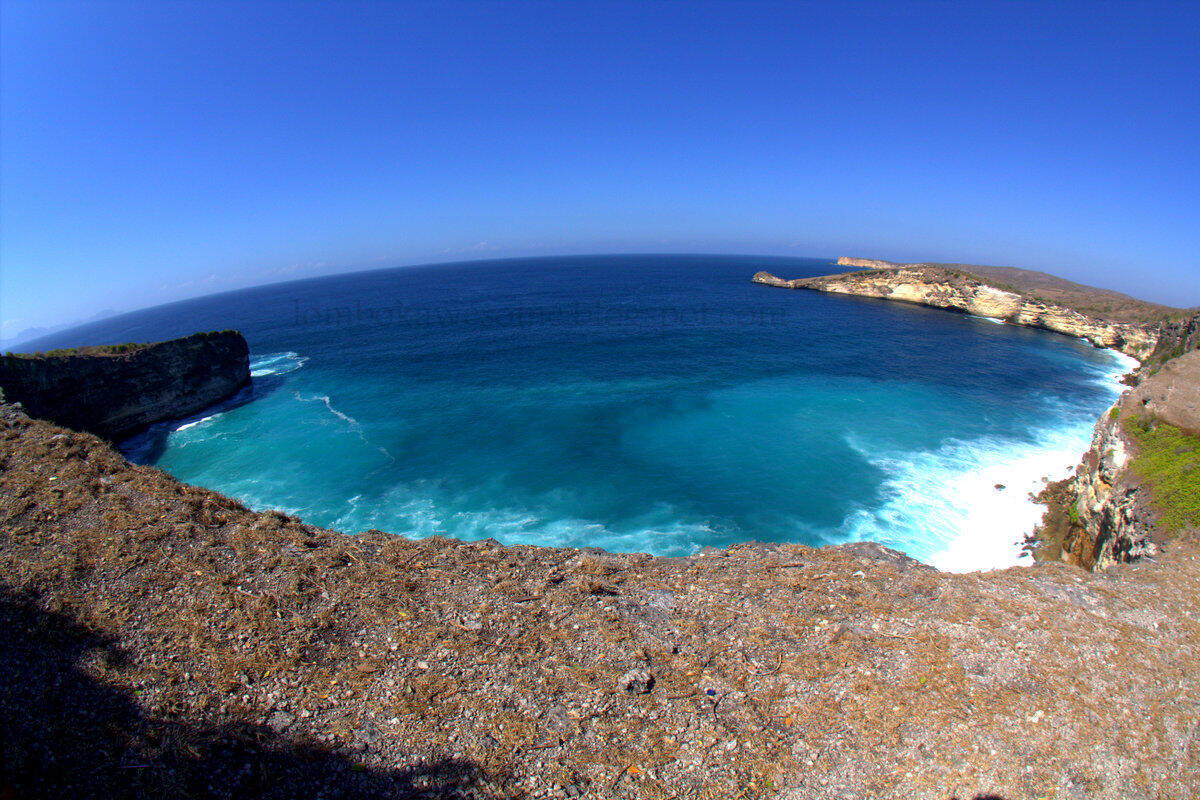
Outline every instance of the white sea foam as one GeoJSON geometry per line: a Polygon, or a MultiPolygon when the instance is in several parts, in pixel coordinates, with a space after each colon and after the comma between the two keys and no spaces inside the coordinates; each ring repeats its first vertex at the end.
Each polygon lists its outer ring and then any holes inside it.
{"type": "Polygon", "coordinates": [[[1090,440],[1090,427],[1076,426],[1069,429],[1044,432],[1036,442],[1021,443],[995,438],[947,442],[935,451],[903,454],[874,451],[855,442],[850,443],[871,463],[885,472],[883,505],[879,509],[858,511],[849,521],[850,539],[879,541],[945,571],[965,571],[1000,568],[1029,562],[1020,550],[1025,534],[1032,532],[1044,510],[1029,497],[1044,486],[1043,478],[1057,479],[1067,474],[1090,440]]]}
{"type": "Polygon", "coordinates": [[[717,534],[706,525],[672,520],[674,510],[666,507],[658,509],[618,529],[595,520],[558,516],[548,509],[512,508],[468,508],[425,487],[394,487],[381,498],[366,503],[359,495],[348,500],[342,514],[330,522],[330,527],[351,533],[377,528],[415,538],[425,538],[438,535],[469,541],[493,538],[507,545],[534,545],[552,547],[597,547],[614,552],[647,552],[659,555],[687,555],[700,550],[702,541],[710,540],[717,534]]]}
{"type": "Polygon", "coordinates": [[[1129,388],[1120,381],[1126,375],[1141,367],[1141,362],[1135,358],[1110,349],[1107,353],[1112,357],[1115,370],[1101,370],[1097,380],[1101,385],[1114,389],[1119,393],[1129,388]]]}
{"type": "Polygon", "coordinates": [[[290,351],[279,353],[265,354],[254,358],[249,365],[252,377],[260,377],[285,374],[299,369],[308,361],[308,357],[290,351]]]}
{"type": "Polygon", "coordinates": [[[1004,325],[1006,324],[1004,320],[993,317],[986,316],[973,314],[968,314],[970,317],[981,320],[990,322],[995,324],[1004,325]]]}
{"type": "Polygon", "coordinates": [[[372,444],[367,437],[360,423],[353,417],[339,410],[332,405],[331,398],[327,395],[304,396],[297,392],[293,396],[301,402],[313,402],[322,403],[331,414],[344,421],[363,443],[373,446],[380,452],[388,458],[394,460],[393,456],[382,446],[372,444]]]}
{"type": "Polygon", "coordinates": [[[178,432],[193,428],[202,424],[210,421],[220,415],[218,414],[213,414],[194,421],[187,422],[175,428],[173,432],[178,432]]]}
{"type": "Polygon", "coordinates": [[[330,396],[326,395],[304,396],[297,392],[294,395],[296,399],[305,402],[316,402],[323,403],[332,414],[348,423],[357,431],[361,432],[361,426],[357,420],[333,407],[330,396]]]}
{"type": "MultiPolygon", "coordinates": [[[[888,451],[848,438],[848,443],[870,463],[884,471],[884,503],[880,508],[859,510],[846,522],[845,535],[852,540],[874,540],[903,551],[942,570],[958,572],[1003,568],[1031,562],[1021,546],[1040,521],[1046,507],[1032,499],[1048,481],[1067,477],[1090,444],[1095,419],[1075,413],[1060,427],[1035,431],[1028,441],[988,437],[969,440],[947,440],[936,451],[912,452],[888,451]]],[[[1104,372],[1102,384],[1112,390],[1114,400],[1124,387],[1118,380],[1134,360],[1116,353],[1113,369],[1104,372]]]]}

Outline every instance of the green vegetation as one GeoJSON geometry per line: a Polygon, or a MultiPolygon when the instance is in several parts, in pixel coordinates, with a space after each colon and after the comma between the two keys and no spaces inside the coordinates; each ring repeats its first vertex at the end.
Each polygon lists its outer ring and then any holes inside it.
{"type": "MultiPolygon", "coordinates": [[[[14,353],[10,351],[3,356],[4,359],[39,359],[49,357],[84,356],[111,356],[128,354],[147,348],[160,343],[144,343],[129,342],[113,345],[99,345],[57,349],[49,351],[40,351],[33,353],[14,353]]],[[[198,333],[185,338],[194,338],[209,339],[239,333],[233,329],[198,333]]]]}
{"type": "Polygon", "coordinates": [[[1189,527],[1200,527],[1200,438],[1151,417],[1139,415],[1124,418],[1125,429],[1134,441],[1136,452],[1130,466],[1134,473],[1149,488],[1157,508],[1162,513],[1159,523],[1168,533],[1175,533],[1189,527]]]}
{"type": "Polygon", "coordinates": [[[4,359],[39,359],[43,358],[85,355],[101,356],[110,355],[120,355],[133,352],[149,346],[149,344],[128,342],[114,345],[102,345],[57,349],[49,351],[38,351],[34,353],[16,353],[9,352],[4,355],[4,359]]]}
{"type": "Polygon", "coordinates": [[[1186,352],[1186,347],[1182,341],[1170,349],[1160,353],[1154,353],[1152,359],[1153,365],[1160,367],[1167,362],[1182,355],[1186,352]]]}

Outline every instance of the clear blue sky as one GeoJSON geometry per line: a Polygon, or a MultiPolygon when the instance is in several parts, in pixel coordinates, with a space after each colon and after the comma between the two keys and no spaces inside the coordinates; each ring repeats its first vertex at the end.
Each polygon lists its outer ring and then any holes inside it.
{"type": "Polygon", "coordinates": [[[1200,303],[1200,4],[1109,3],[547,3],[255,2],[5,3],[0,8],[0,312],[6,337],[27,326],[74,321],[108,307],[126,310],[182,297],[325,272],[490,256],[614,251],[729,252],[966,261],[1026,266],[1176,304],[1200,303]]]}

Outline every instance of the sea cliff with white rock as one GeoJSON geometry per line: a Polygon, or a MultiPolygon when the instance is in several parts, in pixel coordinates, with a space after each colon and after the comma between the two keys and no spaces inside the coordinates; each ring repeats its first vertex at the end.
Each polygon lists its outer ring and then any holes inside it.
{"type": "MultiPolygon", "coordinates": [[[[0,712],[6,720],[0,790],[16,797],[245,797],[708,798],[747,797],[797,800],[866,797],[1103,800],[1189,796],[1200,777],[1193,698],[1200,694],[1200,516],[1194,515],[1197,352],[1169,357],[1102,419],[1087,465],[1064,492],[1062,551],[1095,557],[1067,557],[987,572],[942,572],[872,541],[817,548],[785,543],[746,543],[673,557],[432,537],[416,539],[372,529],[351,537],[277,510],[253,510],[235,499],[129,461],[105,439],[0,404],[0,712]]],[[[255,360],[253,383],[303,373],[305,356],[284,352],[255,360]]],[[[329,411],[319,424],[349,424],[326,395],[301,395],[300,404],[329,411]]],[[[164,382],[190,374],[187,358],[175,361],[164,382]]],[[[1190,325],[1155,351],[1187,346],[1190,325]]],[[[235,376],[247,368],[240,353],[223,361],[235,376]]],[[[367,443],[369,431],[349,426],[346,437],[367,443]]],[[[948,473],[942,494],[965,494],[948,473]]],[[[991,487],[997,498],[1024,487],[991,487]]],[[[999,505],[980,517],[1004,517],[999,505]]]]}
{"type": "Polygon", "coordinates": [[[753,543],[679,558],[397,536],[377,531],[347,537],[278,512],[258,513],[219,493],[181,483],[160,470],[131,464],[99,437],[36,420],[8,404],[0,408],[0,704],[9,726],[4,742],[4,789],[21,797],[416,797],[557,798],[758,797],[797,800],[879,796],[1089,800],[1186,796],[1200,778],[1190,697],[1200,696],[1200,544],[1183,534],[1149,558],[1094,573],[1060,562],[965,575],[938,571],[870,542],[823,548],[753,543]]]}
{"type": "Polygon", "coordinates": [[[901,301],[961,312],[1012,324],[1040,328],[1084,339],[1099,347],[1112,348],[1140,360],[1152,353],[1157,342],[1157,331],[1145,326],[1097,319],[1062,306],[1030,298],[1009,290],[991,285],[969,273],[937,267],[918,266],[886,266],[827,276],[785,280],[766,272],[755,273],[753,280],[764,285],[901,301]]]}
{"type": "MultiPolygon", "coordinates": [[[[770,286],[899,301],[970,314],[1000,322],[1054,331],[1126,354],[1124,382],[1135,387],[1121,392],[1113,406],[1097,421],[1082,461],[1064,478],[1049,482],[1049,476],[1062,473],[1047,460],[1030,462],[1033,471],[1024,473],[1028,499],[999,517],[1029,533],[1023,553],[1045,559],[1060,559],[1092,569],[1155,555],[1169,534],[1159,531],[1164,497],[1156,505],[1148,466],[1136,470],[1134,454],[1147,447],[1132,430],[1140,430],[1145,438],[1160,426],[1183,433],[1178,451],[1186,451],[1200,428],[1200,314],[1186,312],[1155,323],[1134,324],[1090,317],[1077,311],[996,286],[965,270],[925,264],[903,264],[873,259],[842,257],[836,263],[860,269],[842,274],[787,280],[760,270],[752,280],[770,286]],[[1029,486],[1040,471],[1045,487],[1029,486]]],[[[1185,465],[1181,489],[1166,503],[1179,505],[1177,530],[1200,524],[1200,476],[1185,465]]],[[[980,502],[980,521],[997,518],[987,502],[980,502]]],[[[986,539],[958,541],[975,554],[986,539]]],[[[1002,547],[992,556],[1000,563],[1006,550],[1002,547]]],[[[955,561],[952,549],[945,556],[947,564],[955,561]]],[[[1010,488],[997,482],[997,491],[1010,488]]]]}

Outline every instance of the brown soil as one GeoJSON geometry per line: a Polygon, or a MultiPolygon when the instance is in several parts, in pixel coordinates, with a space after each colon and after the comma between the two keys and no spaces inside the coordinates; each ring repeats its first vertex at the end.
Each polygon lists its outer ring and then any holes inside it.
{"type": "Polygon", "coordinates": [[[820,549],[753,544],[676,559],[366,534],[345,537],[276,513],[253,513],[230,499],[128,463],[100,439],[32,420],[4,406],[0,427],[0,702],[4,717],[2,795],[22,797],[625,797],[944,798],[989,793],[1006,798],[1187,798],[1200,783],[1200,544],[1186,535],[1158,559],[1095,575],[1060,563],[967,576],[943,574],[873,544],[820,549]]]}

